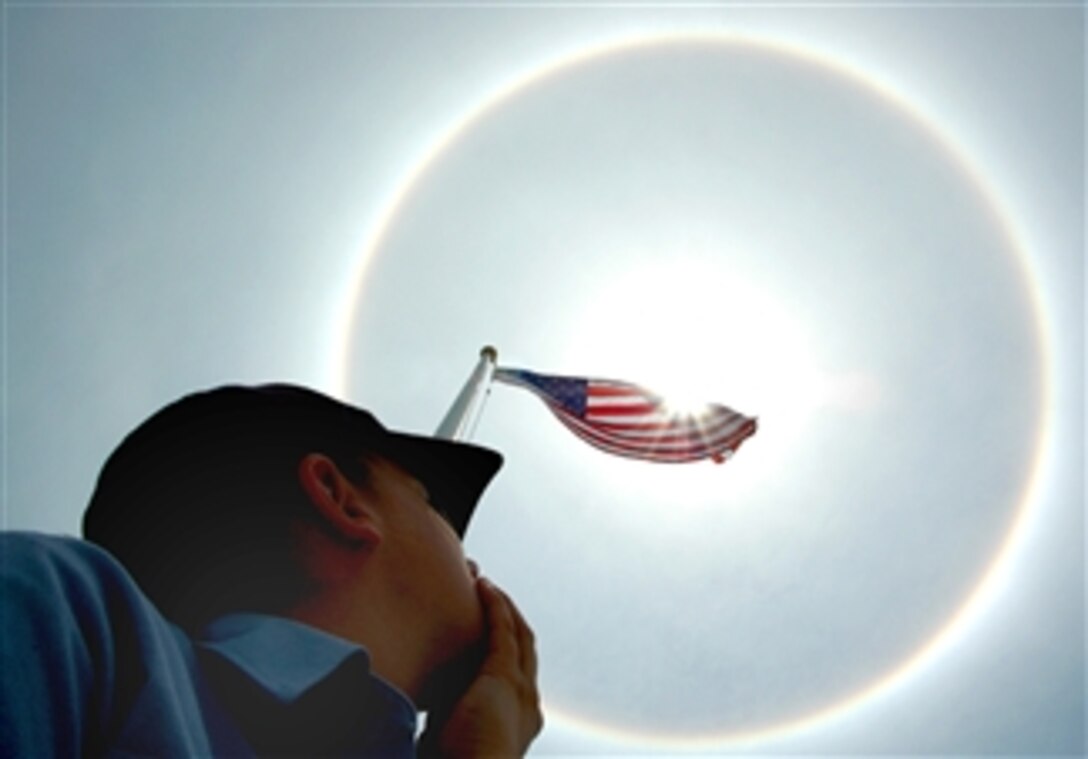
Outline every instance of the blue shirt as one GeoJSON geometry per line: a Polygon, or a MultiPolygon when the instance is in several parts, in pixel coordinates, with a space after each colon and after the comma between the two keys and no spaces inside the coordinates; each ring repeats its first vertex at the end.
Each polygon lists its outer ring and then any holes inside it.
{"type": "Polygon", "coordinates": [[[278,755],[413,757],[417,713],[402,693],[371,673],[368,653],[357,645],[289,619],[253,614],[221,616],[193,639],[163,617],[112,555],[84,541],[25,533],[0,534],[0,757],[152,756],[165,757],[278,755]]]}

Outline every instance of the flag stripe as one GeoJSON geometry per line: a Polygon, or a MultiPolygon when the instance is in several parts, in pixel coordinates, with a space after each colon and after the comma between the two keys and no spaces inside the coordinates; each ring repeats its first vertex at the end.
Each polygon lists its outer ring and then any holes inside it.
{"type": "Polygon", "coordinates": [[[587,409],[587,415],[594,415],[600,417],[616,416],[620,417],[643,416],[649,416],[658,412],[658,407],[645,403],[625,405],[611,404],[602,406],[591,402],[587,409]]]}
{"type": "Polygon", "coordinates": [[[602,397],[623,397],[646,398],[648,394],[636,387],[627,383],[613,383],[605,381],[593,381],[589,390],[591,396],[602,397]]]}

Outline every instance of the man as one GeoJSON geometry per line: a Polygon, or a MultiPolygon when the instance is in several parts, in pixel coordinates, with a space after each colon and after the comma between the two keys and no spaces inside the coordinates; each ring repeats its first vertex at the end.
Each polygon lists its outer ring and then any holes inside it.
{"type": "Polygon", "coordinates": [[[523,754],[541,726],[533,635],[514,604],[465,559],[460,541],[478,499],[503,461],[497,453],[477,446],[387,431],[370,413],[297,386],[224,387],[188,396],[159,411],[128,436],[104,465],[82,525],[87,542],[36,535],[5,535],[0,541],[0,756],[140,755],[151,756],[339,755],[344,756],[514,756],[523,754]],[[417,741],[416,711],[427,711],[426,727],[417,741]]]}

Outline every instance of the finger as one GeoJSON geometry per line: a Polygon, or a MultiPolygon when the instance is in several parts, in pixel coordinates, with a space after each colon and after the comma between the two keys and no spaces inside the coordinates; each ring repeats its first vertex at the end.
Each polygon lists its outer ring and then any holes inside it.
{"type": "Polygon", "coordinates": [[[522,670],[531,681],[535,682],[537,675],[537,660],[534,633],[517,606],[509,597],[504,594],[514,620],[515,632],[518,645],[519,660],[522,670]]]}
{"type": "Polygon", "coordinates": [[[523,701],[523,715],[528,721],[530,735],[536,735],[543,728],[543,718],[537,681],[537,671],[538,663],[534,633],[517,606],[509,596],[503,593],[505,599],[509,607],[514,624],[518,647],[520,669],[519,694],[523,701]]]}
{"type": "Polygon", "coordinates": [[[535,643],[535,637],[531,629],[527,625],[522,628],[519,643],[519,651],[521,659],[522,669],[530,680],[535,684],[537,678],[538,660],[535,643]]]}
{"type": "Polygon", "coordinates": [[[520,661],[515,621],[510,605],[505,596],[497,587],[486,578],[481,577],[478,582],[479,594],[485,613],[488,625],[488,649],[484,667],[492,666],[504,670],[518,670],[520,661]]]}

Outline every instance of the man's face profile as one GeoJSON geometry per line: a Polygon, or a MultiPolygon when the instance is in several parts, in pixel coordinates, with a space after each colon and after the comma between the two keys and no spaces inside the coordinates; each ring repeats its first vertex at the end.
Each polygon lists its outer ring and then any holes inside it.
{"type": "Polygon", "coordinates": [[[381,559],[390,572],[409,617],[416,620],[434,655],[435,668],[442,667],[467,654],[482,637],[483,623],[480,605],[475,586],[475,567],[467,561],[460,538],[439,510],[440,504],[430,504],[425,486],[403,468],[387,458],[375,456],[366,459],[370,475],[366,488],[382,527],[381,559]]]}

